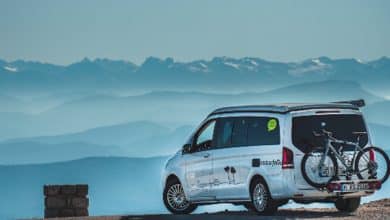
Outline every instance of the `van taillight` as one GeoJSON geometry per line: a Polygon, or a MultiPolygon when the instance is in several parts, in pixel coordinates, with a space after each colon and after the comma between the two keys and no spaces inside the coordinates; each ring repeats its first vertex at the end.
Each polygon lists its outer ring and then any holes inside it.
{"type": "Polygon", "coordinates": [[[375,154],[374,150],[370,149],[369,152],[369,160],[371,161],[375,161],[375,154]]]}
{"type": "Polygon", "coordinates": [[[282,160],[282,169],[289,169],[294,168],[293,153],[291,150],[285,147],[283,147],[282,160]]]}

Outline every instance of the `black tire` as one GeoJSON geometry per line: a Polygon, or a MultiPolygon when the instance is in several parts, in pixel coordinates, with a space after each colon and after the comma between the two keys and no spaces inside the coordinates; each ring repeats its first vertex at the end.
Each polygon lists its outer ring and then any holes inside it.
{"type": "Polygon", "coordinates": [[[252,204],[253,203],[244,203],[243,205],[248,211],[253,212],[255,211],[255,209],[252,204]]]}
{"type": "MultiPolygon", "coordinates": [[[[382,178],[378,179],[382,182],[380,183],[384,183],[388,178],[390,173],[389,166],[390,164],[388,155],[381,149],[377,147],[368,147],[366,148],[365,148],[357,154],[355,162],[355,170],[357,171],[357,175],[359,179],[366,179],[366,178],[362,176],[359,166],[359,162],[364,154],[371,150],[375,151],[377,153],[381,154],[385,160],[385,162],[387,165],[386,171],[385,172],[382,178]]],[[[377,178],[371,176],[367,178],[377,178]]]]}
{"type": "Polygon", "coordinates": [[[335,206],[339,211],[344,212],[353,212],[357,210],[360,204],[360,197],[356,198],[350,198],[346,199],[340,198],[335,201],[335,206]]]}
{"type": "Polygon", "coordinates": [[[264,181],[259,178],[255,180],[252,183],[250,188],[251,200],[252,201],[250,206],[247,206],[254,211],[260,215],[272,215],[276,212],[277,212],[278,207],[276,203],[272,198],[267,185],[264,181]],[[255,193],[257,195],[261,195],[262,197],[261,201],[256,199],[255,193]]]}
{"type": "Polygon", "coordinates": [[[306,171],[306,165],[307,161],[312,155],[313,152],[308,152],[310,153],[306,153],[302,159],[301,166],[301,172],[303,177],[309,185],[310,185],[317,188],[321,188],[326,187],[326,186],[330,181],[335,180],[338,178],[338,167],[337,160],[333,154],[328,154],[329,159],[330,158],[334,168],[334,175],[329,178],[329,180],[318,182],[316,182],[309,177],[306,171]]]}
{"type": "Polygon", "coordinates": [[[181,187],[181,191],[182,190],[182,186],[180,182],[175,179],[171,179],[173,180],[168,180],[163,193],[163,198],[164,204],[169,211],[174,214],[189,214],[194,211],[197,207],[197,205],[196,204],[192,204],[187,201],[186,200],[184,193],[179,193],[181,198],[184,199],[183,203],[187,202],[185,206],[184,204],[180,209],[178,204],[180,204],[172,200],[172,198],[173,197],[169,198],[172,192],[173,188],[176,188],[181,187]],[[174,204],[178,205],[176,208],[174,204]]]}
{"type": "Polygon", "coordinates": [[[278,207],[285,205],[289,202],[289,199],[284,199],[282,200],[277,200],[276,202],[278,207]]]}

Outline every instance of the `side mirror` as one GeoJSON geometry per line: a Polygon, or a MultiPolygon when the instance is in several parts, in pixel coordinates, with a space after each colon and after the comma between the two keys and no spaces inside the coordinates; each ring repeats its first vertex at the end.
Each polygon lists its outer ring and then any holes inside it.
{"type": "Polygon", "coordinates": [[[184,145],[183,145],[182,149],[183,153],[190,153],[191,151],[191,144],[186,144],[184,145]]]}

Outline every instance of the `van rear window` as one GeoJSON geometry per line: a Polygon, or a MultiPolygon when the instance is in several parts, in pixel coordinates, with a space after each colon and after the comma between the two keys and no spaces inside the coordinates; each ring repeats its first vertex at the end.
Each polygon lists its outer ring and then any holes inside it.
{"type": "MultiPolygon", "coordinates": [[[[333,132],[333,136],[338,139],[354,142],[356,141],[356,135],[353,134],[353,132],[366,132],[366,129],[364,121],[361,115],[347,114],[342,114],[338,115],[323,115],[301,116],[293,118],[292,131],[292,139],[293,143],[297,148],[306,153],[310,151],[314,147],[316,148],[325,146],[322,137],[316,137],[313,135],[313,131],[319,132],[322,128],[321,124],[323,124],[325,129],[329,131],[333,132]]],[[[368,140],[367,135],[364,135],[361,139],[359,144],[363,147],[367,144],[368,140]]],[[[347,146],[343,149],[350,150],[352,146],[347,146]]]]}

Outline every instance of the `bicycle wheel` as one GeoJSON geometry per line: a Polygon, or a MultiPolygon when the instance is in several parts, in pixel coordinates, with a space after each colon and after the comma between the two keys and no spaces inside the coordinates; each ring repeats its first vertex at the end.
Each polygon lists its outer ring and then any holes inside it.
{"type": "Polygon", "coordinates": [[[338,168],[337,161],[334,155],[329,154],[325,156],[324,164],[321,169],[320,165],[320,161],[324,154],[323,152],[311,152],[304,155],[302,159],[301,165],[301,169],[302,175],[308,184],[315,187],[320,188],[325,187],[328,183],[336,178],[338,174],[338,168]]]}
{"type": "Polygon", "coordinates": [[[381,149],[376,147],[367,147],[358,153],[356,158],[355,165],[355,170],[359,179],[377,179],[381,181],[381,183],[385,182],[389,176],[389,158],[385,152],[381,149]]]}

